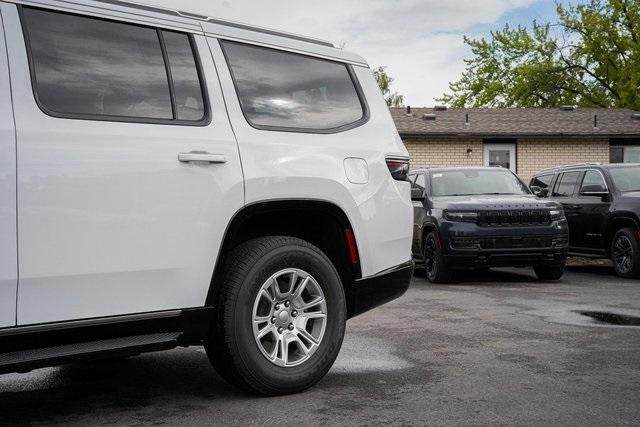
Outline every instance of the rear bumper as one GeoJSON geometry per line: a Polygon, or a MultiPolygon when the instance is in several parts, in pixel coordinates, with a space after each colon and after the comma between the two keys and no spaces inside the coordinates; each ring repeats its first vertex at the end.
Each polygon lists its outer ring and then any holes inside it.
{"type": "Polygon", "coordinates": [[[414,269],[414,261],[409,261],[402,264],[384,271],[375,275],[357,280],[352,285],[351,305],[348,315],[350,318],[363,313],[403,295],[409,287],[414,269]]]}

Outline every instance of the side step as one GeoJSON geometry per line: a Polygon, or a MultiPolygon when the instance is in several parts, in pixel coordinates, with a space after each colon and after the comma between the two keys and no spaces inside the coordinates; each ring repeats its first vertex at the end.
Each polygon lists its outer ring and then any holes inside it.
{"type": "Polygon", "coordinates": [[[129,356],[147,352],[167,350],[178,347],[181,332],[166,332],[107,339],[54,346],[35,349],[23,350],[0,354],[0,373],[24,372],[43,367],[65,364],[70,362],[91,360],[104,358],[129,356]]]}

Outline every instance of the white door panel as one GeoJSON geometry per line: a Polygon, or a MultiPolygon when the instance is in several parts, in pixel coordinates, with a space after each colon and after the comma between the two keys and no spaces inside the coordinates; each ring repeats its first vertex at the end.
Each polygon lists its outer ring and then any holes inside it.
{"type": "Polygon", "coordinates": [[[2,13],[0,9],[0,328],[15,325],[16,317],[17,255],[16,238],[16,173],[15,132],[13,118],[7,59],[2,21],[2,13]]]}
{"type": "Polygon", "coordinates": [[[33,96],[21,31],[16,18],[7,32],[11,48],[10,56],[15,74],[16,119],[18,142],[19,271],[22,279],[18,291],[18,324],[26,324],[200,306],[204,305],[215,262],[226,225],[244,201],[241,171],[236,142],[225,111],[214,65],[203,37],[196,38],[210,99],[212,122],[207,126],[158,125],[55,118],[45,115],[36,104],[33,96]],[[178,153],[202,151],[223,155],[227,163],[179,162],[178,153]]]}

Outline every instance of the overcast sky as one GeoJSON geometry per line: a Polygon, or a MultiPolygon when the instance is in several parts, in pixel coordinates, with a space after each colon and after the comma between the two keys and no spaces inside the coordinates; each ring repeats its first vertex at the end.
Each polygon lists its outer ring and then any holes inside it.
{"type": "MultiPolygon", "coordinates": [[[[363,56],[371,66],[385,65],[395,79],[394,88],[405,96],[406,104],[414,106],[433,106],[435,98],[448,90],[448,82],[457,79],[464,68],[463,59],[470,54],[462,42],[463,35],[480,36],[507,23],[514,24],[528,24],[534,19],[541,21],[552,19],[554,15],[554,3],[550,0],[180,0],[180,9],[224,19],[229,19],[311,36],[329,40],[363,56]]],[[[175,8],[176,0],[140,0],[146,3],[175,8]]]]}

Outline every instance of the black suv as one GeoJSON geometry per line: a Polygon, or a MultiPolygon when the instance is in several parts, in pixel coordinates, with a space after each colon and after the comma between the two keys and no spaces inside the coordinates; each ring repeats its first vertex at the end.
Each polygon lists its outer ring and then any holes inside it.
{"type": "Polygon", "coordinates": [[[569,252],[573,255],[592,257],[604,257],[612,259],[617,274],[622,277],[640,277],[640,250],[639,246],[640,234],[640,164],[613,164],[609,165],[589,164],[578,164],[543,170],[535,175],[530,184],[532,191],[544,200],[556,201],[562,204],[569,224],[570,234],[569,252]]]}
{"type": "Polygon", "coordinates": [[[558,280],[563,274],[567,254],[568,228],[561,205],[555,202],[538,199],[517,176],[507,169],[491,167],[487,168],[438,168],[413,170],[409,175],[412,185],[411,195],[414,207],[414,235],[412,252],[418,266],[424,266],[428,280],[435,283],[446,283],[452,279],[452,271],[460,269],[483,269],[502,266],[533,266],[536,275],[543,280],[558,280]]]}

